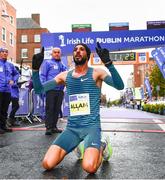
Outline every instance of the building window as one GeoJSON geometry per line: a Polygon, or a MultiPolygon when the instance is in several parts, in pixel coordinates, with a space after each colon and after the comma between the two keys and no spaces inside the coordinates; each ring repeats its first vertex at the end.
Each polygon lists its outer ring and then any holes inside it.
{"type": "Polygon", "coordinates": [[[14,36],[12,32],[10,34],[10,45],[13,46],[14,44],[14,36]]]}
{"type": "Polygon", "coordinates": [[[13,16],[10,16],[10,24],[14,25],[12,24],[14,24],[14,20],[13,16]]]}
{"type": "Polygon", "coordinates": [[[40,42],[41,40],[40,36],[41,35],[37,34],[35,35],[34,36],[34,42],[40,42]]]}
{"type": "Polygon", "coordinates": [[[34,54],[40,53],[41,49],[40,51],[40,48],[34,48],[34,54]]]}
{"type": "Polygon", "coordinates": [[[26,35],[21,35],[21,42],[23,43],[27,43],[28,41],[28,36],[26,35]]]}
{"type": "Polygon", "coordinates": [[[2,27],[2,41],[5,42],[6,42],[6,28],[2,27]]]}
{"type": "Polygon", "coordinates": [[[22,50],[21,48],[21,58],[28,58],[28,49],[23,48],[22,50]]]}

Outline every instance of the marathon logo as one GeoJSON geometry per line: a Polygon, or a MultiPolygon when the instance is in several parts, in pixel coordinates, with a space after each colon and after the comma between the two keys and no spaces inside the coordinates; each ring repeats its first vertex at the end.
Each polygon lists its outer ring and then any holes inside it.
{"type": "Polygon", "coordinates": [[[92,45],[96,43],[97,42],[104,44],[112,44],[129,43],[134,43],[139,42],[137,43],[146,42],[152,42],[165,41],[165,36],[143,36],[127,37],[111,37],[103,38],[99,37],[93,38],[89,37],[75,38],[65,38],[65,36],[64,35],[60,35],[59,38],[60,42],[60,46],[63,47],[67,45],[74,45],[79,43],[83,43],[88,45],[92,45]]]}
{"type": "Polygon", "coordinates": [[[61,36],[60,34],[59,39],[61,42],[60,41],[60,46],[63,47],[67,45],[74,45],[79,43],[90,44],[95,44],[96,42],[103,43],[120,43],[122,42],[122,38],[98,38],[94,39],[89,37],[83,38],[79,39],[81,38],[70,38],[72,39],[66,38],[66,41],[65,38],[62,34],[61,36]]]}

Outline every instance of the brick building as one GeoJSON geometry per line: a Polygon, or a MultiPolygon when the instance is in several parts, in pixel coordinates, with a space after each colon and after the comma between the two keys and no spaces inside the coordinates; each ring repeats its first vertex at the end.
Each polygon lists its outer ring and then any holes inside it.
{"type": "Polygon", "coordinates": [[[9,51],[8,59],[14,62],[16,62],[16,9],[5,0],[0,0],[0,34],[1,32],[0,41],[0,47],[4,47],[8,49],[9,51]]]}
{"type": "Polygon", "coordinates": [[[149,63],[143,64],[135,64],[134,67],[134,87],[141,87],[142,84],[144,87],[144,80],[146,76],[149,76],[152,71],[152,69],[155,64],[155,63],[154,59],[150,58],[148,62],[149,63]]]}
{"type": "Polygon", "coordinates": [[[31,18],[17,18],[17,44],[16,55],[17,63],[20,63],[22,59],[25,65],[30,65],[31,67],[32,56],[37,53],[40,52],[41,46],[41,34],[45,32],[49,32],[47,28],[42,28],[40,25],[40,14],[33,14],[32,13],[31,18]]]}

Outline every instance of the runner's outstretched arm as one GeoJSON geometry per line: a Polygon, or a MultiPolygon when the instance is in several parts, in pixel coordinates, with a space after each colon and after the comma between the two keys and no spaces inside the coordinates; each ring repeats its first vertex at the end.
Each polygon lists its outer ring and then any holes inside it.
{"type": "Polygon", "coordinates": [[[111,76],[107,75],[103,80],[104,82],[113,87],[119,90],[122,90],[124,88],[124,84],[122,79],[116,69],[112,63],[112,61],[109,56],[109,51],[107,49],[103,48],[102,49],[99,43],[100,42],[97,42],[97,44],[96,51],[98,55],[111,74],[111,76]]]}
{"type": "Polygon", "coordinates": [[[50,80],[42,84],[43,88],[43,91],[46,92],[54,88],[58,85],[55,79],[51,79],[53,80],[50,80]]]}
{"type": "Polygon", "coordinates": [[[43,88],[44,93],[45,92],[50,90],[54,88],[58,85],[64,85],[65,86],[66,77],[68,72],[69,71],[64,71],[62,72],[56,76],[55,75],[55,79],[54,77],[53,79],[46,82],[42,84],[43,88]]]}
{"type": "Polygon", "coordinates": [[[124,85],[123,81],[121,77],[117,71],[113,64],[106,66],[111,74],[111,76],[109,75],[106,76],[103,81],[107,84],[119,90],[120,90],[124,89],[124,85]]]}

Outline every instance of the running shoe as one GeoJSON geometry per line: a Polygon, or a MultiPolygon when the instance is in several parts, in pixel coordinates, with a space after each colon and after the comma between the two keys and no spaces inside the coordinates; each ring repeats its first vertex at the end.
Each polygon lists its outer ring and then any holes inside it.
{"type": "Polygon", "coordinates": [[[101,141],[101,145],[103,148],[103,160],[105,161],[109,161],[112,155],[113,149],[112,151],[112,146],[111,146],[109,137],[107,135],[103,141],[101,141]]]}
{"type": "Polygon", "coordinates": [[[85,144],[81,143],[74,149],[74,151],[78,159],[81,159],[79,160],[83,159],[84,151],[84,145],[85,144]]]}

